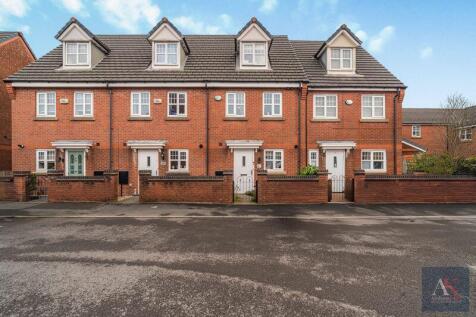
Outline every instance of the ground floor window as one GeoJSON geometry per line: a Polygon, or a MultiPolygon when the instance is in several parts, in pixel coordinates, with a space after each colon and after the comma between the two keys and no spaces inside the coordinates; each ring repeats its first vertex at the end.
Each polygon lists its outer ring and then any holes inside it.
{"type": "Polygon", "coordinates": [[[319,166],[319,159],[318,150],[309,150],[308,155],[308,165],[309,165],[317,167],[319,166]]]}
{"type": "Polygon", "coordinates": [[[176,172],[187,172],[188,170],[188,150],[184,150],[173,149],[169,150],[169,171],[176,172]]]}
{"type": "Polygon", "coordinates": [[[366,171],[375,172],[386,172],[386,152],[383,150],[362,150],[361,159],[361,168],[366,171]]]}
{"type": "Polygon", "coordinates": [[[37,150],[36,153],[36,171],[39,172],[44,173],[48,171],[49,170],[55,170],[56,166],[55,150],[37,150]]]}
{"type": "Polygon", "coordinates": [[[283,170],[283,150],[265,150],[265,166],[266,170],[274,171],[278,171],[283,170]]]}
{"type": "Polygon", "coordinates": [[[472,129],[470,128],[460,129],[460,140],[463,141],[468,141],[472,140],[472,129]]]}

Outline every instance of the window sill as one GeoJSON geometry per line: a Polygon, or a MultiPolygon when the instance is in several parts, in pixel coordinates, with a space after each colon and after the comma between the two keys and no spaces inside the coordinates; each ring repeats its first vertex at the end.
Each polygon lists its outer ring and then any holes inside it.
{"type": "Polygon", "coordinates": [[[152,118],[150,117],[130,117],[129,116],[128,121],[152,121],[152,118]]]}
{"type": "Polygon", "coordinates": [[[166,174],[168,176],[172,175],[173,176],[190,176],[189,172],[187,171],[167,171],[166,174]]]}
{"type": "Polygon", "coordinates": [[[282,117],[263,117],[262,116],[261,121],[283,121],[286,120],[282,117]]]}
{"type": "Polygon", "coordinates": [[[93,117],[74,117],[70,119],[72,120],[70,121],[95,121],[95,118],[93,117]]]}
{"type": "Polygon", "coordinates": [[[187,117],[166,117],[166,119],[164,120],[169,121],[187,121],[191,120],[187,117]]]}
{"type": "Polygon", "coordinates": [[[415,139],[420,139],[423,137],[419,136],[413,136],[410,138],[415,139]]]}
{"type": "Polygon", "coordinates": [[[36,117],[35,116],[34,121],[58,121],[58,118],[56,117],[36,117]]]}
{"type": "Polygon", "coordinates": [[[282,170],[266,170],[267,172],[267,174],[272,175],[286,175],[286,171],[282,170]]]}
{"type": "Polygon", "coordinates": [[[387,123],[390,121],[387,119],[361,119],[360,122],[363,123],[387,123]]]}
{"type": "Polygon", "coordinates": [[[338,119],[332,119],[328,118],[330,119],[322,118],[317,118],[309,120],[312,122],[339,122],[342,120],[338,119]]]}
{"type": "Polygon", "coordinates": [[[246,121],[249,120],[245,117],[226,117],[222,120],[227,121],[246,121]]]}
{"type": "Polygon", "coordinates": [[[468,143],[472,142],[472,139],[468,139],[470,140],[460,140],[461,143],[468,143]]]}
{"type": "Polygon", "coordinates": [[[380,174],[385,175],[387,172],[387,170],[364,170],[366,174],[380,174]]]}

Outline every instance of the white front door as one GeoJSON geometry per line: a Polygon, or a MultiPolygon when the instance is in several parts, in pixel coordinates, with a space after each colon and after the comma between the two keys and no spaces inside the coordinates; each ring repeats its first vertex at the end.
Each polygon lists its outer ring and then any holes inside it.
{"type": "Polygon", "coordinates": [[[158,163],[159,155],[158,150],[138,150],[138,170],[150,170],[152,176],[158,176],[158,163]]]}
{"type": "Polygon", "coordinates": [[[235,190],[236,193],[245,193],[254,190],[254,149],[234,149],[234,168],[233,172],[234,176],[235,190]]]}
{"type": "Polygon", "coordinates": [[[332,192],[344,192],[345,186],[345,150],[326,150],[326,168],[329,173],[329,177],[332,181],[332,192]]]}

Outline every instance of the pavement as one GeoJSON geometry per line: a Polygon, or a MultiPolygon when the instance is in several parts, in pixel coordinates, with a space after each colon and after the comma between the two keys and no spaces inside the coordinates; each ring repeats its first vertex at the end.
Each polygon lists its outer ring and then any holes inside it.
{"type": "MultiPolygon", "coordinates": [[[[51,204],[43,201],[20,204],[0,203],[0,220],[0,315],[7,316],[325,316],[421,316],[421,268],[427,266],[469,266],[473,281],[476,271],[476,246],[473,238],[476,233],[476,205],[389,205],[367,206],[343,205],[297,206],[231,206],[167,205],[51,204]]],[[[449,313],[437,316],[455,316],[449,313]]],[[[472,316],[476,312],[472,305],[472,316]]]]}

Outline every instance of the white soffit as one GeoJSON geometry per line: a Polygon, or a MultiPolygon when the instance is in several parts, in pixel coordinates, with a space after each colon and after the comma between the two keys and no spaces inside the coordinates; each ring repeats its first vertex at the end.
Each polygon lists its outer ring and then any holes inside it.
{"type": "Polygon", "coordinates": [[[89,149],[93,144],[93,142],[89,140],[57,140],[59,141],[55,141],[51,142],[51,145],[56,148],[61,149],[89,149]]]}
{"type": "Polygon", "coordinates": [[[356,143],[353,141],[317,141],[317,144],[324,150],[337,149],[344,150],[348,150],[353,149],[356,147],[356,143]]]}
{"type": "Polygon", "coordinates": [[[132,149],[161,149],[166,145],[167,141],[163,140],[129,140],[126,145],[132,149]]]}
{"type": "Polygon", "coordinates": [[[226,140],[225,142],[227,146],[231,149],[257,149],[262,146],[263,142],[262,140],[226,140]]]}

